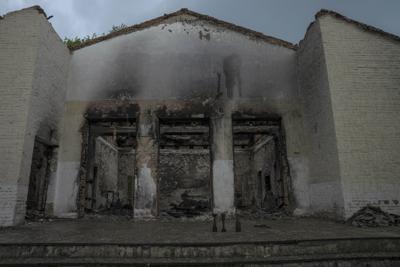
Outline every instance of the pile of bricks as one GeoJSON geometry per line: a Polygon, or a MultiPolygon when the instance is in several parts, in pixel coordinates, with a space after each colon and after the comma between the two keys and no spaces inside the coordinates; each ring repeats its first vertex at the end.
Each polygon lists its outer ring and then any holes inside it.
{"type": "Polygon", "coordinates": [[[346,221],[351,225],[359,227],[369,227],[390,226],[400,226],[400,215],[392,214],[385,212],[378,207],[370,206],[369,205],[362,208],[358,211],[351,217],[346,221]]]}

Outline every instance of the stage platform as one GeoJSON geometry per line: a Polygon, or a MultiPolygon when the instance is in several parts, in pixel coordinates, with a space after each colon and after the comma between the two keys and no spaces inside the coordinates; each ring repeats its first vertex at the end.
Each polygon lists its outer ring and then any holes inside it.
{"type": "Polygon", "coordinates": [[[68,220],[59,220],[29,223],[16,227],[0,229],[0,265],[7,266],[20,264],[29,266],[34,265],[47,266],[188,266],[373,266],[400,266],[400,227],[359,228],[332,221],[312,218],[299,218],[287,217],[271,219],[241,220],[242,232],[235,232],[235,221],[227,221],[227,232],[212,232],[212,221],[182,221],[177,219],[165,221],[156,220],[146,221],[134,221],[117,217],[103,217],[68,220]]]}

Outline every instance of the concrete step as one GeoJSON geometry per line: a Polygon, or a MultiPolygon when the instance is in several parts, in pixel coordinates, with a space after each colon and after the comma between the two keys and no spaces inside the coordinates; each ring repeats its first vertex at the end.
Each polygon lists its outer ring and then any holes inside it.
{"type": "Polygon", "coordinates": [[[173,264],[169,266],[183,265],[210,264],[229,264],[233,266],[243,264],[258,266],[265,264],[283,264],[315,262],[333,262],[337,261],[360,262],[364,261],[391,262],[400,262],[400,238],[393,238],[386,237],[382,238],[325,239],[317,240],[304,240],[245,242],[199,243],[152,243],[147,244],[123,243],[14,243],[0,244],[0,265],[29,264],[67,265],[72,264],[112,264],[121,265],[128,264],[136,266],[150,263],[155,266],[173,264]]]}
{"type": "Polygon", "coordinates": [[[293,267],[298,266],[302,267],[319,266],[323,267],[344,266],[400,266],[400,257],[399,253],[349,253],[347,254],[333,254],[323,255],[301,256],[268,257],[264,258],[241,258],[237,257],[231,258],[178,258],[150,258],[146,259],[130,258],[88,258],[84,257],[80,258],[41,258],[1,259],[0,266],[32,266],[36,265],[45,266],[139,266],[234,266],[249,267],[272,266],[293,267]]]}

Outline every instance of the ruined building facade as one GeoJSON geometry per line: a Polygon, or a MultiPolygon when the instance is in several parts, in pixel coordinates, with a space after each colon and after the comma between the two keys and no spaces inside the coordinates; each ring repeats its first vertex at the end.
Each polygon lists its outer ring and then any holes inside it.
{"type": "Polygon", "coordinates": [[[233,214],[242,210],[274,211],[284,209],[300,214],[322,214],[346,219],[365,204],[373,204],[393,213],[400,213],[400,38],[377,29],[357,22],[330,11],[319,12],[300,43],[296,45],[184,9],[86,42],[71,49],[67,49],[38,6],[6,14],[0,21],[0,226],[9,226],[23,222],[26,216],[78,217],[89,213],[132,214],[137,218],[155,216],[189,217],[206,215],[213,212],[233,214]]]}

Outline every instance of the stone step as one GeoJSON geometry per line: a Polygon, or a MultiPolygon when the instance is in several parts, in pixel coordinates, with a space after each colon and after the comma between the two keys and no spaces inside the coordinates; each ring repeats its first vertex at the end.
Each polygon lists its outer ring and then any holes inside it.
{"type": "Polygon", "coordinates": [[[142,243],[6,243],[0,244],[0,254],[2,258],[45,257],[105,257],[134,258],[164,258],[168,257],[179,258],[216,258],[239,257],[261,257],[286,256],[309,255],[321,254],[379,252],[400,252],[400,238],[364,238],[342,239],[300,240],[274,241],[246,242],[198,243],[150,243],[146,244],[142,243]]]}
{"type": "Polygon", "coordinates": [[[15,264],[84,264],[88,263],[109,264],[135,264],[139,266],[144,263],[165,264],[183,265],[199,263],[208,264],[227,263],[236,264],[263,264],[284,263],[329,262],[337,260],[358,261],[358,260],[391,261],[400,260],[400,238],[393,238],[386,237],[382,238],[327,239],[315,240],[264,241],[256,242],[234,242],[212,243],[155,243],[151,244],[119,243],[6,243],[0,244],[0,265],[15,264]]]}
{"type": "Polygon", "coordinates": [[[94,258],[90,257],[74,258],[63,257],[57,258],[32,258],[28,257],[19,259],[1,258],[0,266],[30,266],[34,265],[47,266],[127,266],[220,266],[233,266],[250,267],[273,266],[291,267],[298,266],[303,267],[318,266],[322,267],[343,266],[400,266],[400,253],[357,253],[316,255],[306,256],[288,256],[276,257],[254,258],[242,258],[238,257],[230,258],[171,258],[150,258],[146,259],[142,258],[94,258]]]}

